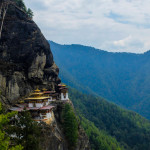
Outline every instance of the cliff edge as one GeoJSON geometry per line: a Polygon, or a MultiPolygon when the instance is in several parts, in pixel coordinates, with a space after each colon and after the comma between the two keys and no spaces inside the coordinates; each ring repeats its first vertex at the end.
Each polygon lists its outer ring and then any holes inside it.
{"type": "MultiPolygon", "coordinates": [[[[23,11],[14,5],[9,4],[7,12],[3,24],[0,40],[0,89],[1,93],[0,100],[5,106],[9,106],[15,103],[22,98],[30,93],[37,88],[45,88],[48,90],[53,90],[57,91],[57,85],[61,82],[58,76],[59,72],[59,68],[56,65],[53,59],[53,55],[52,54],[48,43],[38,27],[31,18],[29,18],[27,14],[23,11]]],[[[62,123],[60,117],[62,113],[63,105],[58,104],[54,113],[54,122],[50,125],[43,125],[43,133],[42,137],[44,142],[41,143],[43,150],[69,150],[65,136],[62,129],[62,123]]],[[[89,145],[89,141],[83,129],[79,125],[78,130],[79,134],[77,146],[74,150],[90,150],[89,145]]],[[[2,14],[0,14],[0,26],[2,23],[2,14]]]]}
{"type": "MultiPolygon", "coordinates": [[[[26,13],[17,8],[13,5],[10,4],[5,17],[2,31],[2,35],[0,41],[0,89],[2,93],[2,101],[7,104],[15,102],[19,98],[31,92],[35,88],[44,86],[46,88],[53,90],[55,89],[56,84],[60,83],[60,79],[58,77],[59,70],[55,63],[54,64],[53,56],[50,49],[47,41],[36,24],[35,24],[33,20],[28,17],[26,13]]],[[[0,17],[0,25],[2,22],[2,17],[0,17]]]]}

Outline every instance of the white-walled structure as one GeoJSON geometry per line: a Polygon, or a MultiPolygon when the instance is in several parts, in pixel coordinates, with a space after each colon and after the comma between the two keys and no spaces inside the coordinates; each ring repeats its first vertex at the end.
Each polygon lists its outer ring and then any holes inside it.
{"type": "Polygon", "coordinates": [[[68,87],[67,89],[66,85],[63,85],[59,84],[58,87],[59,87],[60,95],[60,100],[64,100],[62,101],[66,100],[69,100],[68,91],[68,87]]]}
{"type": "Polygon", "coordinates": [[[61,96],[61,100],[68,100],[69,99],[68,94],[69,93],[63,93],[62,91],[61,96]]]}
{"type": "Polygon", "coordinates": [[[20,112],[26,110],[30,111],[31,115],[33,119],[34,120],[38,122],[43,121],[47,123],[49,123],[54,119],[54,115],[53,112],[54,106],[50,105],[53,101],[58,101],[56,100],[65,101],[69,100],[68,92],[68,88],[64,85],[59,84],[57,90],[57,92],[53,91],[48,91],[45,89],[44,89],[41,91],[38,89],[31,93],[29,97],[24,100],[24,103],[18,104],[16,104],[16,106],[11,108],[10,110],[12,111],[16,111],[20,112]]]}
{"type": "Polygon", "coordinates": [[[29,97],[25,99],[25,103],[21,104],[16,104],[17,107],[13,107],[9,110],[13,111],[17,111],[19,112],[24,111],[25,108],[26,110],[30,111],[31,115],[33,119],[34,120],[38,122],[43,121],[47,123],[51,123],[50,122],[52,119],[53,110],[54,106],[50,105],[50,103],[52,100],[52,96],[49,96],[51,92],[52,91],[47,91],[41,92],[41,91],[37,89],[36,91],[35,89],[34,93],[31,93],[29,97]]]}

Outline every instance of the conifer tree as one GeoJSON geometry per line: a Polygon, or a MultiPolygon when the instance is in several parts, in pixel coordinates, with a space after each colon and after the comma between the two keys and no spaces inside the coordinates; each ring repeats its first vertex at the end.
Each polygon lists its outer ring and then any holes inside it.
{"type": "Polygon", "coordinates": [[[72,108],[69,104],[65,104],[65,106],[63,111],[63,115],[64,123],[63,121],[64,132],[67,139],[69,143],[70,148],[74,147],[75,146],[76,146],[78,135],[78,125],[76,117],[72,108]]]}

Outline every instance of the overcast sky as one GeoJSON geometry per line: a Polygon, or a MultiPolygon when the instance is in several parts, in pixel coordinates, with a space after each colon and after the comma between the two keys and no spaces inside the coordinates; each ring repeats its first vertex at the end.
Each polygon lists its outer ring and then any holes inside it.
{"type": "Polygon", "coordinates": [[[108,51],[119,52],[117,51],[124,52],[124,51],[129,52],[141,53],[150,50],[150,0],[24,0],[27,6],[33,10],[34,14],[34,20],[38,25],[47,39],[54,41],[61,44],[80,44],[90,46],[108,51]]]}

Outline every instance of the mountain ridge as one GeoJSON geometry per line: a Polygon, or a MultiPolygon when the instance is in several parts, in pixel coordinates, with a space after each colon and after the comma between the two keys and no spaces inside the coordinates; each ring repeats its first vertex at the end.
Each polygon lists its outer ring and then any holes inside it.
{"type": "Polygon", "coordinates": [[[89,93],[89,91],[107,99],[114,102],[122,107],[135,111],[148,118],[150,118],[150,97],[149,92],[150,80],[149,75],[150,73],[149,64],[150,66],[149,51],[145,53],[141,54],[129,53],[115,53],[97,50],[93,49],[90,47],[75,45],[61,45],[49,42],[51,43],[51,47],[54,57],[56,63],[60,68],[60,76],[63,82],[74,88],[81,89],[82,92],[89,93]],[[78,85],[75,85],[73,82],[74,79],[78,85]],[[69,71],[69,77],[68,77],[67,73],[69,71]],[[85,89],[89,89],[88,91],[85,89]]]}
{"type": "Polygon", "coordinates": [[[48,40],[48,42],[56,45],[67,46],[79,46],[93,49],[94,50],[101,51],[102,52],[113,53],[117,53],[120,54],[120,53],[124,54],[122,53],[127,54],[137,54],[135,55],[149,54],[150,52],[150,50],[148,50],[144,52],[140,53],[132,52],[123,52],[119,51],[121,52],[116,51],[116,52],[111,51],[103,50],[99,48],[94,48],[96,47],[81,44],[60,44],[51,40],[48,40]]]}

